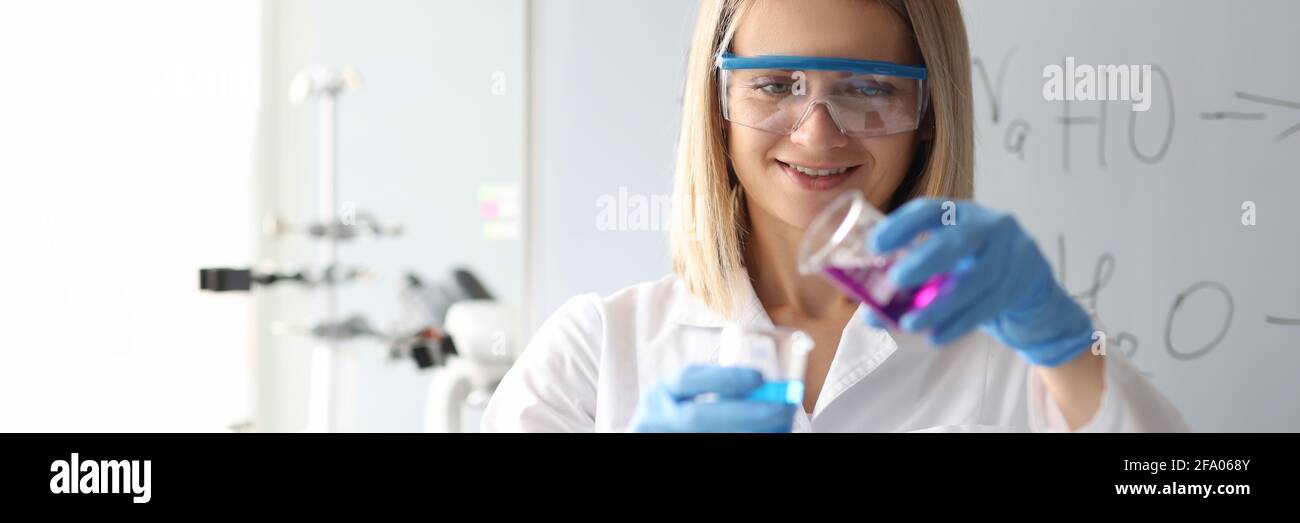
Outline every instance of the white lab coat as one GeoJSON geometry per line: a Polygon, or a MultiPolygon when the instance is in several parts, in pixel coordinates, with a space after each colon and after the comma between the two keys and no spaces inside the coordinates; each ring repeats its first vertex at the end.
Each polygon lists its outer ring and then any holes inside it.
{"type": "MultiPolygon", "coordinates": [[[[495,391],[485,411],[481,428],[485,432],[626,432],[643,393],[689,363],[716,363],[721,331],[726,320],[685,289],[679,278],[671,275],[659,280],[632,286],[604,298],[592,293],[567,300],[542,326],[495,391]]],[[[1058,409],[1031,367],[1014,352],[978,331],[941,350],[928,345],[924,337],[871,328],[858,317],[847,323],[813,412],[797,409],[794,432],[939,431],[943,432],[1068,430],[1058,409]]],[[[1096,415],[1080,431],[1186,431],[1186,424],[1175,408],[1137,372],[1124,356],[1113,351],[1106,356],[1104,397],[1096,415]]],[[[740,285],[744,304],[737,318],[743,324],[771,326],[770,320],[750,285],[740,285]]]]}

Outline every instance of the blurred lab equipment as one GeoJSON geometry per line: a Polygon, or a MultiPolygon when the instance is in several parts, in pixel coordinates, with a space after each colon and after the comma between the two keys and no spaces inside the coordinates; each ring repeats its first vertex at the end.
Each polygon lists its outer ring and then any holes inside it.
{"type": "Polygon", "coordinates": [[[517,312],[508,305],[496,300],[479,279],[467,269],[455,269],[450,280],[427,283],[414,273],[407,273],[405,287],[401,293],[403,317],[396,330],[414,333],[394,337],[390,342],[390,358],[394,360],[413,359],[418,368],[432,372],[427,396],[425,432],[477,432],[482,412],[492,392],[513,363],[520,347],[517,312]]]}
{"type": "MultiPolygon", "coordinates": [[[[290,84],[289,100],[296,105],[311,99],[317,100],[319,120],[317,197],[318,223],[329,229],[336,221],[337,197],[337,98],[344,92],[357,90],[361,87],[360,74],[354,69],[349,67],[334,69],[319,65],[314,65],[297,74],[290,84]]],[[[307,432],[339,431],[339,398],[351,396],[353,391],[342,389],[348,386],[347,380],[336,379],[348,361],[339,361],[332,338],[324,337],[313,351],[307,432]]],[[[331,235],[317,238],[317,259],[328,270],[336,264],[337,243],[341,238],[331,235]]],[[[330,285],[324,289],[324,316],[321,323],[328,326],[336,323],[337,307],[336,286],[330,285]]]]}
{"type": "Polygon", "coordinates": [[[479,422],[491,394],[515,360],[520,346],[517,316],[514,310],[506,304],[489,300],[464,300],[454,304],[446,311],[445,334],[450,339],[455,340],[456,354],[448,358],[443,366],[435,371],[428,394],[425,432],[478,432],[479,422]]]}
{"type": "Polygon", "coordinates": [[[340,344],[355,340],[374,340],[387,348],[390,362],[412,360],[418,369],[431,372],[425,429],[438,432],[477,431],[477,420],[492,391],[513,362],[519,337],[516,314],[510,306],[497,302],[484,284],[468,269],[455,269],[449,280],[427,282],[414,272],[407,272],[399,295],[402,314],[391,327],[381,328],[364,315],[338,316],[337,286],[375,277],[375,271],[366,267],[340,267],[336,254],[339,242],[400,237],[404,230],[400,224],[387,223],[349,203],[339,209],[337,195],[337,105],[340,94],[360,89],[360,76],[355,69],[311,66],[294,77],[288,98],[294,103],[316,102],[319,110],[319,147],[316,220],[299,222],[270,214],[262,220],[262,233],[271,238],[302,236],[314,241],[318,268],[279,272],[272,267],[244,268],[217,267],[200,269],[200,290],[216,292],[246,291],[289,283],[322,292],[323,306],[322,317],[310,326],[278,321],[269,326],[274,334],[310,336],[319,343],[313,348],[306,432],[350,430],[339,422],[341,402],[356,395],[351,381],[339,377],[355,372],[355,350],[346,350],[340,344]]]}
{"type": "Polygon", "coordinates": [[[281,282],[294,282],[305,287],[328,286],[365,279],[373,276],[371,272],[363,268],[342,269],[332,266],[313,274],[305,270],[294,272],[259,271],[251,268],[200,268],[200,290],[216,292],[250,291],[255,284],[259,286],[272,286],[281,282]]]}

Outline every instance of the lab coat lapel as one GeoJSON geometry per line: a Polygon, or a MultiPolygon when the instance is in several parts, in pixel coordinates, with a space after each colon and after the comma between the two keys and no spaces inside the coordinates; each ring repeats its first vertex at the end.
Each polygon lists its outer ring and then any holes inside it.
{"type": "Polygon", "coordinates": [[[897,350],[899,346],[896,339],[887,331],[869,326],[862,319],[867,312],[866,306],[859,306],[858,310],[842,331],[841,338],[826,378],[814,409],[814,415],[823,412],[837,397],[870,374],[897,350]]]}
{"type": "MultiPolygon", "coordinates": [[[[684,343],[684,349],[688,351],[685,361],[717,364],[719,359],[721,332],[728,322],[728,318],[705,305],[703,301],[687,290],[684,282],[679,277],[675,283],[670,307],[667,312],[667,319],[678,328],[676,339],[678,343],[684,343]]],[[[737,306],[733,311],[733,317],[738,318],[742,325],[749,325],[764,321],[770,323],[757,300],[751,299],[737,289],[737,306]]]]}

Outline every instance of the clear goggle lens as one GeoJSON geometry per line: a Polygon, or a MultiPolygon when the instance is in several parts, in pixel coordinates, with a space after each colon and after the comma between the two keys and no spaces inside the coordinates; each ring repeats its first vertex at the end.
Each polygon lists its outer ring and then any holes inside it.
{"type": "MultiPolygon", "coordinates": [[[[780,134],[790,134],[800,127],[814,112],[819,105],[824,106],[840,131],[848,136],[862,138],[888,135],[917,129],[924,114],[927,102],[923,79],[906,75],[876,74],[864,72],[860,66],[847,71],[826,68],[824,62],[838,59],[775,57],[787,61],[807,60],[812,67],[806,69],[790,68],[759,68],[745,63],[761,63],[767,57],[737,58],[728,56],[719,60],[718,81],[723,117],[728,121],[747,127],[780,134]]],[[[876,69],[885,70],[892,68],[923,71],[923,69],[876,62],[851,62],[857,64],[872,64],[876,69]]]]}

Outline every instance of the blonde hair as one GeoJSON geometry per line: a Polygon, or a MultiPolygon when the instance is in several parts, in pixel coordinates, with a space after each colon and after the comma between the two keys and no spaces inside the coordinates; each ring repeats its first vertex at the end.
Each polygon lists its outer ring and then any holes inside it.
{"type": "MultiPolygon", "coordinates": [[[[748,222],[743,191],[729,164],[714,67],[715,56],[728,46],[743,16],[756,0],[702,0],[689,52],[673,192],[673,225],[670,239],[674,272],[684,281],[686,288],[712,309],[729,316],[734,309],[736,277],[744,268],[744,248],[748,222]]],[[[969,49],[963,20],[957,0],[876,0],[895,11],[910,27],[929,73],[928,87],[930,103],[920,129],[934,128],[932,138],[922,141],[905,179],[895,193],[890,209],[916,196],[968,198],[973,194],[973,123],[969,49]]]]}

